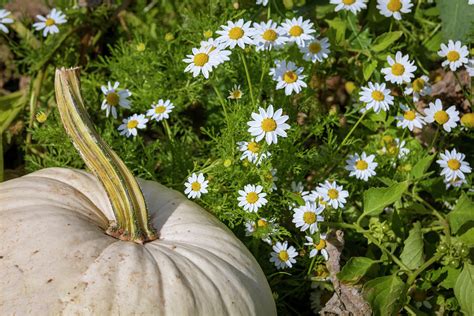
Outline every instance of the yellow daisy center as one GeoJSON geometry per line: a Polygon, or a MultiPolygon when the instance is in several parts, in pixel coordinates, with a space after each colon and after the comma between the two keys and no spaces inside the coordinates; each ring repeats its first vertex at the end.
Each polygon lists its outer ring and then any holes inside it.
{"type": "Polygon", "coordinates": [[[289,33],[292,37],[297,37],[301,35],[304,31],[300,26],[296,25],[290,28],[289,33]]]}
{"type": "Polygon", "coordinates": [[[284,73],[283,78],[284,81],[289,84],[293,83],[298,80],[298,76],[295,72],[291,71],[288,71],[284,73]]]}
{"type": "Polygon", "coordinates": [[[194,191],[200,191],[201,188],[201,184],[200,183],[196,181],[195,183],[194,181],[191,185],[191,189],[194,191]]]}
{"type": "Polygon", "coordinates": [[[434,118],[437,123],[443,125],[441,124],[445,124],[449,119],[449,116],[446,111],[440,110],[442,111],[438,111],[434,114],[434,118]]]}
{"type": "Polygon", "coordinates": [[[46,27],[47,26],[51,26],[55,24],[55,20],[51,18],[47,18],[45,22],[46,27]]]}
{"type": "Polygon", "coordinates": [[[339,192],[335,189],[329,189],[328,191],[328,195],[330,199],[334,199],[333,200],[338,198],[339,194],[339,192]]]}
{"type": "Polygon", "coordinates": [[[366,161],[362,160],[358,160],[355,164],[355,168],[358,170],[366,170],[368,167],[368,163],[366,161]]]}
{"type": "Polygon", "coordinates": [[[373,91],[371,95],[374,100],[377,101],[383,101],[385,98],[384,94],[380,91],[376,90],[374,91],[373,91]]]}
{"type": "Polygon", "coordinates": [[[387,4],[387,9],[393,12],[397,12],[398,11],[402,8],[402,4],[400,0],[390,0],[387,4]]]}
{"type": "Polygon", "coordinates": [[[264,40],[273,42],[274,41],[278,38],[278,34],[273,30],[272,29],[268,29],[263,33],[262,37],[264,40]]]}
{"type": "Polygon", "coordinates": [[[243,37],[244,33],[243,29],[239,27],[233,27],[229,32],[228,34],[229,38],[233,40],[237,40],[243,37]]]}
{"type": "Polygon", "coordinates": [[[453,62],[457,61],[460,57],[460,54],[456,51],[450,51],[448,52],[446,58],[447,56],[448,61],[453,62]]]}
{"type": "Polygon", "coordinates": [[[308,48],[311,53],[316,54],[320,52],[322,48],[320,44],[321,43],[315,42],[314,42],[310,44],[308,48]]]}
{"type": "Polygon", "coordinates": [[[154,110],[156,114],[161,114],[165,112],[166,111],[166,107],[162,105],[158,106],[156,106],[154,110]]]}
{"type": "Polygon", "coordinates": [[[106,96],[107,105],[108,104],[112,106],[117,106],[119,103],[120,98],[118,94],[114,92],[109,92],[106,96]]]}
{"type": "Polygon", "coordinates": [[[255,142],[249,142],[247,146],[247,149],[253,153],[258,153],[260,149],[260,146],[255,142]]]}
{"type": "Polygon", "coordinates": [[[264,132],[271,132],[276,130],[277,126],[276,122],[274,119],[270,118],[266,118],[262,120],[261,127],[264,132]]]}
{"type": "Polygon", "coordinates": [[[266,227],[268,225],[267,221],[263,219],[259,219],[257,222],[257,226],[260,227],[266,227]]]}
{"type": "Polygon", "coordinates": [[[447,164],[449,168],[453,170],[457,170],[459,169],[461,165],[459,161],[456,159],[452,159],[448,160],[447,164]]]}
{"type": "Polygon", "coordinates": [[[416,117],[416,113],[414,111],[410,110],[407,111],[406,110],[403,116],[405,117],[403,118],[409,121],[413,121],[416,117]]]}
{"type": "Polygon", "coordinates": [[[231,96],[232,94],[232,98],[236,99],[240,99],[242,94],[243,93],[239,90],[234,90],[233,92],[232,90],[231,96]]]}
{"type": "Polygon", "coordinates": [[[342,2],[346,5],[350,5],[354,4],[356,0],[342,0],[342,2]]]}
{"type": "Polygon", "coordinates": [[[321,250],[325,248],[326,246],[326,241],[324,239],[320,239],[319,243],[315,245],[315,247],[317,250],[321,250]]]}
{"type": "Polygon", "coordinates": [[[258,200],[258,196],[257,193],[253,192],[251,192],[247,194],[246,199],[248,203],[253,204],[258,200]]]}
{"type": "Polygon", "coordinates": [[[289,256],[287,251],[285,250],[281,250],[278,255],[278,257],[281,261],[285,262],[289,260],[289,256]]]}
{"type": "Polygon", "coordinates": [[[461,123],[465,126],[471,128],[473,128],[474,126],[474,113],[466,113],[468,114],[464,114],[461,118],[461,123]]]}
{"type": "Polygon", "coordinates": [[[405,72],[405,68],[402,64],[398,63],[394,63],[391,67],[392,74],[396,76],[401,76],[405,72]]]}
{"type": "Polygon", "coordinates": [[[421,78],[416,78],[418,79],[415,79],[412,85],[412,87],[413,91],[418,92],[419,92],[423,89],[425,85],[425,81],[421,78]]]}
{"type": "Polygon", "coordinates": [[[195,66],[199,66],[201,67],[205,65],[209,60],[209,55],[205,53],[197,53],[194,57],[194,62],[195,66]]]}
{"type": "Polygon", "coordinates": [[[136,128],[138,125],[138,121],[136,120],[131,120],[127,122],[127,128],[130,129],[136,128]]]}
{"type": "Polygon", "coordinates": [[[307,224],[312,224],[316,222],[316,214],[313,212],[304,212],[303,217],[303,221],[307,224]]]}

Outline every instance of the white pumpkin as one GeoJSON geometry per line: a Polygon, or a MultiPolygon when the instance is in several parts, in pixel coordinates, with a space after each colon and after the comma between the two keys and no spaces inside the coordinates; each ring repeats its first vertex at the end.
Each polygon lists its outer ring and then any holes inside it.
{"type": "Polygon", "coordinates": [[[182,194],[151,181],[138,180],[148,207],[151,223],[159,235],[158,239],[143,244],[119,240],[104,233],[114,216],[108,197],[100,182],[93,176],[83,171],[60,168],[49,168],[0,184],[0,315],[208,315],[275,315],[276,311],[270,288],[260,267],[246,247],[219,221],[196,204],[186,199],[182,194]]]}

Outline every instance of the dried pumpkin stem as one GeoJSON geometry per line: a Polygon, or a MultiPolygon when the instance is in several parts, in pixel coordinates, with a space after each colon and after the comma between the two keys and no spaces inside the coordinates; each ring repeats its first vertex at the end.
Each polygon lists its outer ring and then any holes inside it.
{"type": "Polygon", "coordinates": [[[143,194],[136,180],[123,162],[117,155],[101,138],[94,128],[91,120],[87,113],[80,93],[79,76],[79,68],[67,69],[56,69],[55,86],[56,98],[62,122],[65,129],[86,165],[101,182],[108,196],[116,218],[116,223],[112,223],[107,232],[108,234],[121,239],[134,241],[140,243],[151,240],[156,239],[156,235],[149,223],[147,210],[143,194]]]}

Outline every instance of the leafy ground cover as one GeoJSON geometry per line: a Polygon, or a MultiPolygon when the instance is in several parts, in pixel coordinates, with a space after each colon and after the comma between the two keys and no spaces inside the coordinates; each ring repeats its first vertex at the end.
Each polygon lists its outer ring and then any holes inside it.
{"type": "Polygon", "coordinates": [[[254,1],[98,1],[2,2],[0,14],[0,51],[2,72],[0,76],[0,130],[3,148],[1,178],[7,179],[50,166],[85,168],[63,130],[55,104],[53,83],[55,67],[81,66],[82,91],[90,116],[105,141],[110,144],[136,176],[157,181],[186,194],[229,226],[254,254],[268,277],[280,314],[286,315],[348,310],[378,315],[473,314],[474,266],[472,261],[474,242],[474,212],[471,167],[473,163],[472,50],[474,7],[466,0],[412,1],[408,0],[254,1]]]}

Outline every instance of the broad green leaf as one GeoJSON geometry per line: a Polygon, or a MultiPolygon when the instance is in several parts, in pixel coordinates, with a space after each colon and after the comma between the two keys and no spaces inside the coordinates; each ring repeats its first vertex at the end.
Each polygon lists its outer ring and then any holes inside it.
{"type": "Polygon", "coordinates": [[[399,39],[403,34],[403,32],[401,31],[397,31],[393,32],[388,32],[381,35],[377,37],[374,41],[372,45],[372,50],[375,52],[380,52],[386,49],[399,39]]]}
{"type": "Polygon", "coordinates": [[[447,289],[453,289],[456,283],[458,277],[462,270],[454,268],[447,266],[442,269],[442,270],[446,275],[444,279],[439,285],[447,289]]]}
{"type": "Polygon", "coordinates": [[[363,76],[366,81],[371,77],[378,64],[377,60],[374,59],[373,61],[367,62],[363,64],[363,76]]]}
{"type": "Polygon", "coordinates": [[[474,221],[474,204],[464,192],[457,202],[453,210],[449,213],[448,217],[451,228],[453,233],[457,233],[460,228],[464,225],[468,225],[473,224],[469,222],[474,221]]]}
{"type": "Polygon", "coordinates": [[[474,227],[471,227],[471,228],[461,235],[458,239],[459,240],[469,247],[474,247],[474,227]]]}
{"type": "Polygon", "coordinates": [[[411,176],[416,179],[417,179],[423,176],[426,172],[430,166],[434,157],[436,157],[434,155],[430,155],[423,158],[422,158],[415,164],[411,171],[411,176]]]}
{"type": "Polygon", "coordinates": [[[423,250],[423,237],[421,229],[421,224],[417,221],[409,232],[409,236],[405,241],[403,250],[400,257],[402,261],[407,267],[411,269],[417,269],[420,265],[424,263],[423,250]]]}
{"type": "Polygon", "coordinates": [[[440,46],[443,41],[442,35],[441,31],[439,31],[426,42],[425,47],[429,50],[433,52],[435,52],[439,50],[440,48],[440,46]]]}
{"type": "Polygon", "coordinates": [[[347,22],[342,20],[338,17],[332,20],[326,20],[326,21],[329,25],[335,32],[335,39],[336,43],[339,43],[343,41],[345,37],[345,34],[347,22]]]}
{"type": "Polygon", "coordinates": [[[405,283],[400,278],[395,275],[387,276],[376,278],[368,282],[364,285],[363,292],[365,298],[372,308],[373,315],[384,315],[382,316],[396,315],[406,298],[406,290],[405,283]]]}
{"type": "Polygon", "coordinates": [[[408,183],[409,182],[405,181],[400,183],[395,183],[388,187],[379,188],[379,187],[369,189],[365,191],[363,195],[364,207],[364,212],[366,215],[373,216],[380,214],[382,212],[383,208],[399,200],[408,187],[408,183]]]}
{"type": "Polygon", "coordinates": [[[465,263],[462,271],[459,275],[455,284],[454,288],[454,292],[455,296],[459,303],[462,311],[465,315],[474,315],[474,301],[473,297],[474,289],[474,266],[466,262],[465,263]]]}
{"type": "Polygon", "coordinates": [[[351,257],[348,262],[347,262],[339,273],[337,273],[337,277],[341,282],[348,283],[357,283],[369,270],[376,262],[370,258],[362,257],[351,257]]]}
{"type": "Polygon", "coordinates": [[[452,40],[459,40],[464,41],[468,40],[469,34],[472,29],[472,23],[474,20],[474,6],[468,4],[468,1],[464,0],[438,0],[437,3],[440,13],[443,37],[445,41],[452,40]]]}
{"type": "Polygon", "coordinates": [[[305,201],[304,200],[301,196],[302,195],[295,194],[294,192],[290,192],[289,197],[295,202],[299,205],[302,206],[300,205],[305,205],[305,201]]]}

